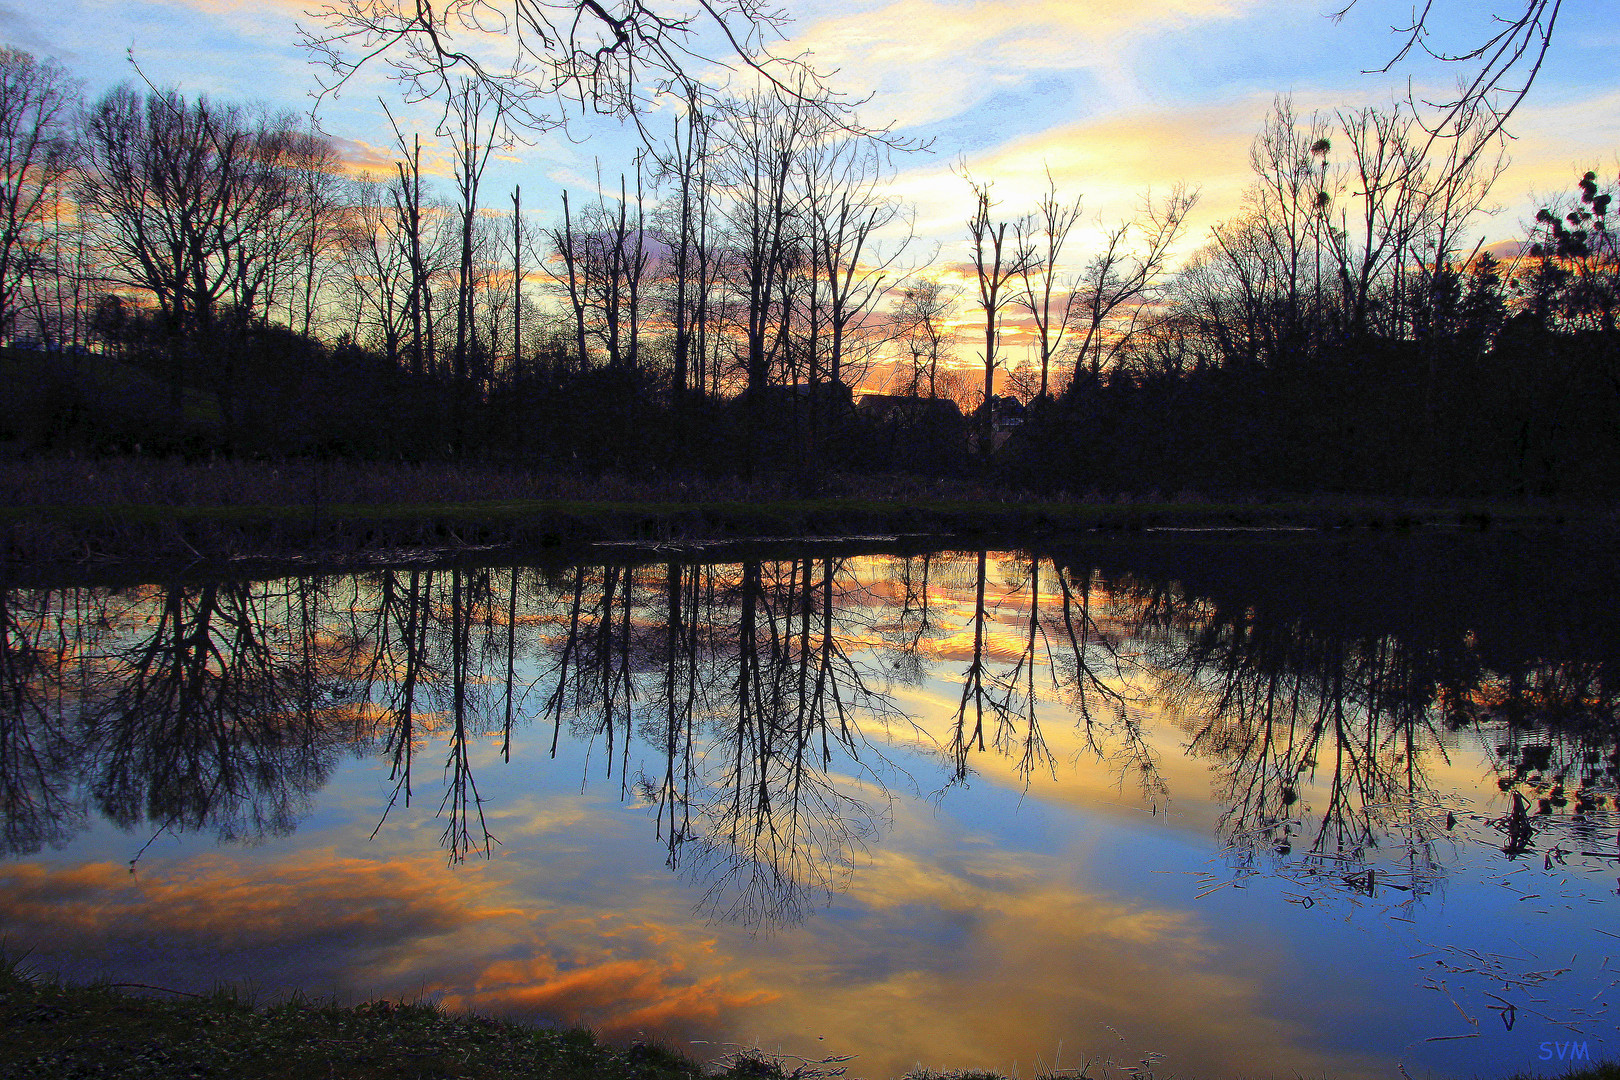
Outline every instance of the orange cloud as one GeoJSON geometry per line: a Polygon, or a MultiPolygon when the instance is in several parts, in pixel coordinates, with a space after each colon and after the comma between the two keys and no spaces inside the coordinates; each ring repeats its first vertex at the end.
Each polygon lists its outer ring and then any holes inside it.
{"type": "Polygon", "coordinates": [[[519,892],[488,863],[447,868],[439,854],[366,860],[315,850],[265,863],[217,854],[145,867],[137,874],[110,862],[61,867],[40,862],[0,868],[0,917],[13,947],[29,950],[32,965],[78,978],[98,976],[188,990],[205,989],[221,978],[244,980],[270,994],[302,989],[351,999],[426,995],[453,1009],[471,1009],[588,1025],[615,1037],[646,1031],[669,1037],[711,1030],[720,1017],[771,999],[691,941],[692,931],[593,911],[572,917],[519,892]],[[688,972],[693,957],[704,958],[707,971],[688,972]]]}
{"type": "Polygon", "coordinates": [[[446,994],[441,1003],[447,1008],[561,1017],[571,1023],[586,1025],[609,1037],[625,1037],[652,1030],[667,1038],[716,1025],[724,1013],[774,1000],[778,995],[730,989],[728,977],[717,975],[695,982],[682,982],[686,965],[678,959],[660,962],[643,959],[610,960],[578,968],[561,970],[555,957],[545,955],[493,963],[478,976],[471,992],[446,994]]]}
{"type": "Polygon", "coordinates": [[[866,1076],[898,1076],[916,1066],[1013,1070],[1014,1063],[1063,1067],[1109,1059],[1133,1065],[1148,1050],[1163,1054],[1165,1071],[1236,1075],[1284,1073],[1370,1075],[1369,1062],[1314,1048],[1311,1032],[1275,1017],[1263,987],[1279,961],[1257,947],[1239,963],[1216,944],[1191,912],[1113,896],[1104,889],[1073,884],[1075,876],[1091,877],[1083,852],[995,852],[967,837],[948,835],[952,823],[923,811],[895,824],[931,854],[881,850],[855,880],[849,899],[857,907],[850,923],[811,940],[785,939],[773,967],[781,999],[756,1006],[751,1017],[762,1045],[804,1055],[845,1042],[863,1051],[852,1068],[866,1076]]]}
{"type": "MultiPolygon", "coordinates": [[[[1146,191],[1152,190],[1160,199],[1179,181],[1200,189],[1200,201],[1189,217],[1180,250],[1184,254],[1202,242],[1209,226],[1238,212],[1250,178],[1247,151],[1271,104],[1270,95],[1256,95],[1233,102],[1171,110],[1136,110],[1058,126],[1007,143],[966,163],[976,180],[992,182],[998,218],[1011,220],[1034,209],[1046,189],[1048,171],[1063,198],[1084,197],[1084,213],[1065,250],[1066,273],[1077,273],[1097,251],[1104,231],[1134,216],[1146,191]]],[[[968,184],[948,167],[938,166],[901,174],[896,187],[918,206],[918,232],[947,237],[948,271],[957,279],[973,281],[971,265],[962,260],[967,253],[964,222],[970,209],[968,184]]]]}
{"type": "Polygon", "coordinates": [[[396,156],[391,150],[376,146],[359,139],[353,139],[336,136],[328,136],[328,140],[336,150],[343,171],[351,175],[368,174],[385,179],[394,173],[396,156]]]}
{"type": "Polygon", "coordinates": [[[1264,988],[1283,961],[1255,947],[1234,958],[1189,909],[1113,892],[1081,839],[1070,850],[1003,852],[927,804],[898,804],[888,839],[857,874],[834,914],[770,936],[728,926],[707,927],[680,913],[680,900],[629,876],[621,890],[559,900],[541,872],[513,859],[447,869],[436,854],[352,858],[327,849],[261,861],[225,854],[151,864],[135,876],[116,864],[17,863],[0,870],[0,923],[39,968],[203,990],[221,973],[252,981],[266,996],[296,987],[348,998],[429,995],[448,1007],[588,1024],[613,1037],[748,1039],[793,1054],[859,1049],[859,1074],[896,1077],[919,1061],[945,1068],[979,1063],[1003,1069],[1064,1044],[1066,1061],[1107,1052],[1131,1062],[1113,1028],[1140,1047],[1166,1054],[1169,1068],[1236,1074],[1278,1072],[1354,1074],[1359,1061],[1311,1049],[1310,1034],[1278,1018],[1264,988]]]}

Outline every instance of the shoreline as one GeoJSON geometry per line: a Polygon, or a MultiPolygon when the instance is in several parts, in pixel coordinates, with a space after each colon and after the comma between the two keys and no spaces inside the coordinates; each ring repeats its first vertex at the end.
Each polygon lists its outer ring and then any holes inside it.
{"type": "MultiPolygon", "coordinates": [[[[261,1005],[226,983],[205,994],[140,984],[66,984],[24,971],[18,959],[0,956],[0,1077],[42,1076],[107,1078],[225,1076],[249,1080],[320,1074],[338,1080],[376,1080],[411,1075],[455,1076],[473,1080],[715,1080],[812,1080],[861,1075],[856,1057],[836,1055],[817,1061],[783,1058],[755,1048],[741,1048],[704,1063],[655,1040],[612,1045],[585,1028],[551,1028],[479,1015],[445,1012],[430,1002],[369,1001],[347,1006],[301,995],[261,1005]]],[[[1508,1080],[1544,1075],[1566,1080],[1620,1080],[1620,1064],[1599,1061],[1546,1074],[1513,1073],[1508,1080]]],[[[894,1080],[1008,1080],[1002,1074],[977,1069],[936,1071],[919,1066],[894,1080]]],[[[1088,1070],[1036,1071],[1035,1080],[1090,1080],[1088,1070]]]]}
{"type": "Polygon", "coordinates": [[[420,504],[208,505],[129,504],[0,506],[0,565],[9,570],[106,569],[175,564],[371,566],[383,563],[485,557],[496,552],[563,561],[609,546],[647,557],[796,543],[847,546],[882,544],[924,548],[1011,538],[1022,544],[1115,534],[1243,535],[1297,533],[1383,534],[1415,530],[1563,529],[1610,530],[1617,526],[1614,509],[1472,502],[1394,502],[1333,500],[1257,502],[1136,501],[1084,502],[891,499],[845,496],[814,499],[659,501],[509,499],[420,504]]]}

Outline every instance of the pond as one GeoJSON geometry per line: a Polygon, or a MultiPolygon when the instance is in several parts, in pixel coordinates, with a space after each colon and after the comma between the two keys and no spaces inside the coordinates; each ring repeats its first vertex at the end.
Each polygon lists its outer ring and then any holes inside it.
{"type": "Polygon", "coordinates": [[[894,1077],[914,1068],[1195,1075],[1502,1075],[1617,1054],[1610,1004],[1619,990],[1620,561],[1607,539],[1551,535],[1157,534],[1025,551],[769,548],[698,554],[607,549],[586,563],[507,566],[408,564],[356,573],[9,586],[1,590],[0,933],[37,970],[191,992],[228,980],[260,995],[433,998],[447,1007],[594,1028],[610,1038],[656,1037],[703,1060],[748,1045],[867,1077],[894,1077]]]}

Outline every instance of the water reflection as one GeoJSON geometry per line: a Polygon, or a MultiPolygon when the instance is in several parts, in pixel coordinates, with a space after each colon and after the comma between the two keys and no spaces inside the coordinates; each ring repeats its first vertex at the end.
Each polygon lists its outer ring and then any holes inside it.
{"type": "Polygon", "coordinates": [[[1328,563],[1338,580],[1320,581],[1321,551],[1267,550],[1268,573],[1211,559],[1200,563],[1190,583],[1129,571],[1106,579],[1105,588],[1127,614],[1129,635],[1140,644],[1154,695],[1179,719],[1191,754],[1215,763],[1223,835],[1245,859],[1303,851],[1296,863],[1372,893],[1381,878],[1366,862],[1381,847],[1400,852],[1387,884],[1420,893],[1432,887],[1441,868],[1434,846],[1452,834],[1474,793],[1454,791],[1434,777],[1460,745],[1487,745],[1495,758],[1496,788],[1508,796],[1489,818],[1510,857],[1527,853],[1544,827],[1559,835],[1593,835],[1602,810],[1613,807],[1617,766],[1616,623],[1603,609],[1612,594],[1604,563],[1525,560],[1511,565],[1530,579],[1481,593],[1481,578],[1500,578],[1501,563],[1466,566],[1454,550],[1451,565],[1393,573],[1387,551],[1346,548],[1328,563]]]}
{"type": "MultiPolygon", "coordinates": [[[[1300,1070],[1325,1068],[1268,996],[1277,966],[1209,945],[1237,887],[1277,888],[1278,906],[1327,936],[1348,906],[1395,930],[1466,895],[1479,938],[1389,945],[1425,972],[1405,982],[1508,1024],[1603,1021],[1604,998],[1554,1014],[1535,1002],[1556,967],[1499,942],[1530,916],[1586,933],[1591,916],[1548,914],[1560,888],[1582,905],[1606,902],[1590,879],[1615,872],[1619,584],[1609,555],[1504,539],[1094,543],[1049,553],[983,551],[642,561],[610,557],[570,566],[421,566],[353,575],[0,590],[0,780],[10,924],[74,941],[92,925],[104,953],[165,935],[202,955],[217,928],[251,924],[269,969],[292,941],[349,941],[310,968],[347,987],[365,970],[409,971],[465,1006],[545,1009],[621,1031],[728,1031],[716,1009],[758,1009],[785,993],[795,1031],[817,1019],[908,1067],[946,1016],[966,1041],[1010,1050],[1077,1024],[1143,1017],[1239,1073],[1267,1059],[1221,1016],[1272,1027],[1300,1070]],[[267,845],[263,872],[243,853],[217,857],[210,874],[140,886],[116,863],[51,868],[19,857],[81,842],[104,820],[133,833],[120,858],[193,834],[267,845]],[[343,828],[373,837],[370,858],[297,850],[292,834],[341,789],[343,828]],[[784,954],[761,983],[734,933],[776,931],[784,954]],[[1169,838],[1194,835],[1192,886],[1165,878],[1169,838]],[[1009,1015],[967,1017],[957,1005],[993,982],[1009,1015]],[[554,874],[591,885],[564,895],[511,881],[554,874]],[[934,1010],[890,1031],[887,1002],[900,998],[934,1010]],[[603,882],[649,849],[651,878],[603,882]],[[626,809],[621,820],[585,812],[586,791],[626,809]],[[1175,995],[1152,985],[1165,963],[1189,974],[1175,995]],[[331,910],[313,919],[283,878],[331,910]],[[1487,919],[1479,882],[1505,898],[1487,919]]],[[[1261,925],[1234,924],[1247,949],[1294,929],[1273,910],[1261,925]]],[[[1317,988],[1321,1009],[1369,1008],[1317,988]]]]}
{"type": "Polygon", "coordinates": [[[1472,607],[1452,590],[1426,608],[1375,559],[1337,561],[1332,592],[1315,588],[1322,552],[1268,551],[1269,573],[1246,576],[1210,548],[1121,566],[1116,550],[1050,557],[982,552],[883,557],[387,570],[370,575],[112,588],[12,589],[0,593],[0,786],[8,851],[65,843],[92,808],[120,825],[252,839],[289,832],[343,754],[384,756],[394,785],[376,820],[411,804],[423,753],[432,755],[444,849],[454,861],[496,845],[475,765],[477,745],[495,739],[508,762],[517,743],[587,746],[593,774],[617,779],[622,797],[646,804],[671,868],[703,879],[710,914],[757,924],[801,918],[807,897],[833,893],[878,831],[889,786],[937,782],[898,770],[888,752],[898,739],[932,745],[945,787],[968,782],[978,761],[1003,759],[1024,783],[1067,767],[1048,742],[1051,723],[1071,726],[1084,755],[1109,763],[1149,808],[1173,801],[1153,723],[1177,725],[1183,752],[1209,765],[1221,809],[1217,828],[1238,870],[1282,862],[1293,872],[1366,892],[1433,889],[1462,813],[1490,822],[1508,854],[1598,846],[1615,794],[1617,696],[1612,627],[1593,620],[1591,591],[1568,586],[1526,616],[1523,592],[1500,592],[1472,607]],[[1438,777],[1464,738],[1490,747],[1500,804],[1475,808],[1438,777]],[[957,703],[942,727],[904,711],[896,692],[949,682],[957,703]],[[1539,846],[1537,836],[1556,820],[1558,840],[1539,846]],[[1569,603],[1562,624],[1545,611],[1569,603]]]}
{"type": "Polygon", "coordinates": [[[81,827],[84,813],[75,796],[76,786],[70,772],[67,736],[59,720],[64,672],[68,664],[65,629],[78,621],[64,613],[50,591],[23,594],[0,589],[0,808],[3,812],[3,842],[5,852],[34,852],[44,845],[61,845],[81,827]]]}

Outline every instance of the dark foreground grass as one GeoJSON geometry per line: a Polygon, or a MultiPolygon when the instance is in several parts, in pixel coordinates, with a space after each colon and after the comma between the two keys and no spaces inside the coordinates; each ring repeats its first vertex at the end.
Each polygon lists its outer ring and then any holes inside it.
{"type": "MultiPolygon", "coordinates": [[[[754,1080],[789,1080],[797,1066],[757,1053],[741,1052],[705,1065],[657,1044],[605,1045],[587,1030],[550,1030],[480,1017],[447,1014],[428,1004],[373,1002],[345,1008],[300,997],[258,1008],[229,989],[196,996],[109,984],[72,986],[21,974],[13,967],[0,973],[0,1077],[60,1080],[147,1078],[231,1078],[235,1080],[517,1080],[693,1080],[715,1076],[754,1080]]],[[[799,1066],[801,1078],[820,1074],[822,1069],[799,1066]]]]}
{"type": "MultiPolygon", "coordinates": [[[[813,1080],[841,1075],[846,1058],[803,1063],[746,1049],[705,1064],[651,1042],[612,1047],[583,1029],[551,1030],[476,1016],[446,1014],[430,1004],[377,1001],[349,1007],[297,997],[260,1008],[228,988],[200,996],[125,984],[66,985],[23,972],[14,962],[0,961],[0,1078],[50,1078],[54,1080],[208,1078],[243,1080],[640,1080],[813,1080]]],[[[1006,1080],[992,1071],[936,1072],[918,1069],[902,1080],[1006,1080]]],[[[1620,1065],[1602,1063],[1564,1074],[1561,1080],[1620,1080],[1620,1065]]],[[[1064,1070],[1035,1080],[1087,1080],[1086,1070],[1064,1070]]]]}

